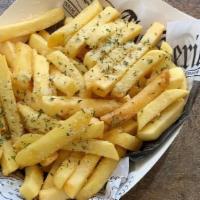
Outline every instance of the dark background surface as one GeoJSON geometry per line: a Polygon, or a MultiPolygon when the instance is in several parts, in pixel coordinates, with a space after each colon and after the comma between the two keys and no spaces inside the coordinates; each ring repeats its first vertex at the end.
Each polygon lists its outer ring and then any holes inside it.
{"type": "MultiPolygon", "coordinates": [[[[200,119],[199,115],[200,109],[200,94],[199,94],[190,116],[189,120],[186,121],[179,135],[175,141],[169,149],[162,158],[144,178],[126,195],[121,200],[200,200],[200,133],[200,119]]],[[[165,0],[167,2],[180,10],[197,18],[200,18],[200,0],[165,0]]]]}
{"type": "MultiPolygon", "coordinates": [[[[191,113],[189,120],[186,121],[183,128],[181,132],[172,145],[162,158],[144,178],[140,181],[136,187],[132,189],[129,193],[122,198],[122,200],[200,200],[200,132],[200,119],[199,115],[200,109],[200,95],[199,95],[191,113]]],[[[170,4],[179,9],[197,18],[200,18],[200,0],[165,0],[170,4]]],[[[5,8],[5,5],[10,3],[15,0],[0,0],[0,14],[3,7],[5,8]]]]}

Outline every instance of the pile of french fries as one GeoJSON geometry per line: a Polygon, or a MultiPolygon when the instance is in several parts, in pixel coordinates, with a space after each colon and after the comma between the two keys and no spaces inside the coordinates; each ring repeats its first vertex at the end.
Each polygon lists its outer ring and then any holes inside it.
{"type": "Polygon", "coordinates": [[[138,43],[133,41],[142,33],[142,26],[137,24],[120,19],[120,12],[114,8],[110,7],[103,8],[99,1],[95,0],[75,18],[66,18],[63,26],[51,34],[44,30],[65,18],[63,9],[57,8],[33,19],[15,24],[0,27],[0,121],[1,145],[0,152],[2,172],[6,177],[17,170],[25,169],[25,178],[20,190],[22,197],[29,200],[39,197],[40,200],[62,200],[71,199],[86,200],[93,196],[101,190],[116,167],[120,159],[125,156],[127,151],[136,151],[141,148],[143,141],[150,141],[155,140],[178,119],[182,112],[188,92],[186,78],[182,69],[174,64],[172,60],[172,49],[168,43],[160,41],[165,27],[157,22],[152,24],[138,43]]]}

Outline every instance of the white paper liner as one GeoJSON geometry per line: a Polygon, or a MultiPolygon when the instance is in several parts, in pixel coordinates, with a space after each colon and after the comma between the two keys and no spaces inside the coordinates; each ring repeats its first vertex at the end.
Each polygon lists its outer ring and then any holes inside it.
{"type": "MultiPolygon", "coordinates": [[[[103,4],[106,5],[110,4],[114,6],[122,12],[122,16],[130,20],[132,20],[143,25],[145,31],[153,22],[158,21],[165,24],[167,27],[167,39],[178,54],[177,64],[181,66],[189,65],[185,69],[189,78],[199,80],[200,74],[200,63],[196,62],[193,62],[194,54],[196,54],[196,60],[200,53],[200,37],[197,36],[200,34],[200,23],[192,17],[185,14],[160,0],[153,0],[149,1],[143,0],[109,0],[111,1],[102,0],[103,4]],[[187,47],[188,51],[182,51],[187,47]],[[186,52],[188,56],[185,61],[186,52]],[[191,63],[195,63],[193,67],[191,63]]],[[[127,158],[122,159],[110,178],[107,184],[105,191],[102,191],[91,199],[96,200],[98,199],[105,200],[109,199],[118,200],[139,182],[145,175],[156,163],[169,147],[179,133],[180,127],[165,143],[163,146],[147,157],[134,163],[129,163],[129,159],[127,158]]],[[[4,13],[0,18],[0,25],[18,22],[38,15],[47,10],[64,5],[65,10],[67,15],[75,16],[79,12],[91,2],[91,0],[45,0],[16,0],[4,13]]],[[[21,183],[20,179],[10,178],[5,178],[1,176],[0,181],[4,184],[0,184],[0,199],[5,200],[9,199],[16,200],[20,199],[18,188],[21,183]]]]}

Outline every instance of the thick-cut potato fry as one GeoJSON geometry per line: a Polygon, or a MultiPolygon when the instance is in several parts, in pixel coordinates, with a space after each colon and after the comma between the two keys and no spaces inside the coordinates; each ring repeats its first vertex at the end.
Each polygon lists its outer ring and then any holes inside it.
{"type": "Polygon", "coordinates": [[[62,190],[60,190],[55,187],[51,187],[53,188],[46,189],[42,189],[39,193],[39,200],[66,200],[70,198],[65,194],[66,193],[62,190]]]}
{"type": "Polygon", "coordinates": [[[91,118],[91,116],[88,111],[87,113],[84,111],[80,111],[75,114],[71,117],[69,118],[58,127],[57,127],[52,130],[35,142],[31,144],[22,150],[17,154],[16,159],[17,163],[22,167],[29,166],[36,164],[47,158],[48,156],[62,148],[64,146],[76,139],[80,138],[81,136],[85,131],[91,118]],[[45,149],[45,151],[42,150],[45,149]]]}
{"type": "Polygon", "coordinates": [[[15,160],[16,154],[14,150],[10,141],[4,141],[2,147],[3,153],[1,161],[1,166],[3,175],[6,176],[7,176],[18,169],[18,166],[15,160]]]}
{"type": "Polygon", "coordinates": [[[84,87],[84,81],[82,75],[78,70],[67,56],[60,51],[53,51],[55,52],[50,53],[47,57],[49,61],[53,63],[56,67],[57,68],[66,75],[72,78],[76,83],[79,87],[79,88],[81,91],[84,87]]]}
{"type": "Polygon", "coordinates": [[[98,0],[95,0],[79,14],[70,22],[56,31],[49,37],[48,44],[49,47],[59,46],[63,46],[73,35],[91,20],[100,12],[101,12],[103,8],[102,7],[98,0]]]}
{"type": "Polygon", "coordinates": [[[64,21],[64,23],[65,25],[71,23],[73,19],[73,17],[66,17],[64,21]]]}
{"type": "Polygon", "coordinates": [[[44,56],[45,56],[52,51],[48,48],[47,42],[42,36],[36,33],[35,33],[31,35],[30,38],[29,43],[30,47],[32,47],[34,49],[40,54],[44,56]]]}
{"type": "Polygon", "coordinates": [[[138,81],[152,70],[154,66],[159,65],[159,64],[164,58],[166,54],[162,51],[158,50],[154,50],[150,51],[139,60],[132,66],[131,66],[122,78],[114,87],[112,91],[112,95],[116,97],[121,97],[125,96],[128,91],[129,90],[130,90],[132,86],[136,84],[138,81]]]}
{"type": "Polygon", "coordinates": [[[138,131],[137,136],[138,137],[142,140],[145,141],[150,141],[158,139],[161,134],[176,121],[181,114],[185,104],[185,100],[181,99],[178,100],[164,110],[161,114],[161,115],[151,122],[146,125],[142,130],[138,131]]]}
{"type": "Polygon", "coordinates": [[[13,70],[13,78],[14,84],[16,84],[20,89],[24,90],[28,88],[29,88],[33,73],[32,66],[32,62],[33,52],[31,48],[27,45],[21,42],[17,42],[19,43],[16,43],[16,61],[15,59],[16,64],[15,68],[13,70]]]}
{"type": "Polygon", "coordinates": [[[86,140],[75,141],[67,145],[63,146],[63,148],[64,150],[73,151],[83,152],[91,154],[93,154],[101,156],[106,157],[117,160],[119,159],[119,156],[115,147],[113,144],[107,141],[92,139],[84,139],[86,140]]]}
{"type": "Polygon", "coordinates": [[[40,165],[43,167],[49,166],[50,165],[57,159],[59,154],[56,152],[54,153],[44,160],[40,162],[40,165]]]}
{"type": "Polygon", "coordinates": [[[67,97],[71,97],[79,90],[79,86],[77,84],[74,79],[70,78],[70,77],[65,75],[58,70],[56,69],[52,69],[51,72],[51,77],[52,81],[56,88],[62,92],[62,93],[66,94],[67,97]]]}
{"type": "Polygon", "coordinates": [[[71,198],[75,198],[78,193],[84,185],[90,175],[94,169],[100,159],[100,156],[90,155],[92,154],[87,154],[81,159],[80,163],[75,171],[66,183],[65,182],[64,189],[65,193],[71,198]]]}
{"type": "Polygon", "coordinates": [[[42,108],[44,112],[51,116],[60,115],[58,116],[65,117],[71,115],[80,110],[86,108],[90,108],[94,110],[94,116],[98,117],[110,112],[120,107],[121,103],[114,100],[98,99],[81,98],[77,97],[68,98],[55,96],[43,96],[42,99],[42,108]]]}
{"type": "Polygon", "coordinates": [[[101,120],[106,122],[108,124],[115,126],[119,123],[125,120],[127,120],[136,115],[139,110],[140,110],[146,105],[158,96],[166,89],[169,84],[169,72],[167,71],[163,71],[161,74],[148,85],[139,93],[128,102],[123,105],[119,108],[110,113],[107,114],[101,117],[101,120]]]}
{"type": "Polygon", "coordinates": [[[41,110],[38,112],[34,110],[28,106],[21,104],[18,103],[18,109],[20,113],[25,124],[25,127],[28,131],[33,132],[38,132],[45,133],[51,130],[56,127],[60,124],[58,120],[52,118],[42,112],[42,110],[41,110]]]}
{"type": "Polygon", "coordinates": [[[160,49],[166,52],[167,53],[171,56],[173,55],[173,50],[171,46],[169,45],[170,44],[164,41],[161,43],[161,45],[160,49]]]}
{"type": "Polygon", "coordinates": [[[169,89],[171,90],[166,90],[162,93],[156,98],[144,107],[137,113],[138,129],[139,130],[141,130],[146,124],[152,120],[157,116],[159,116],[161,112],[165,109],[171,104],[177,100],[186,96],[189,93],[185,90],[179,89],[169,89]]]}
{"type": "Polygon", "coordinates": [[[135,136],[131,135],[127,133],[116,133],[118,132],[114,133],[114,131],[111,135],[110,133],[109,136],[105,138],[108,142],[109,141],[114,144],[124,148],[131,151],[135,151],[139,150],[142,145],[142,141],[135,136]]]}
{"type": "Polygon", "coordinates": [[[42,30],[38,32],[39,35],[43,37],[47,42],[48,40],[50,36],[50,35],[46,30],[42,30]]]}
{"type": "Polygon", "coordinates": [[[85,74],[83,73],[87,72],[87,67],[86,69],[85,65],[74,59],[71,59],[71,61],[74,65],[79,71],[80,72],[82,73],[80,74],[85,74]]]}
{"type": "Polygon", "coordinates": [[[96,30],[100,25],[110,22],[117,18],[120,14],[117,10],[113,8],[108,6],[99,14],[94,18],[79,31],[71,38],[69,40],[66,45],[66,47],[70,56],[70,57],[75,58],[79,53],[86,45],[86,40],[89,36],[91,32],[92,31],[96,30]]]}
{"type": "Polygon", "coordinates": [[[54,182],[55,186],[59,189],[62,189],[64,185],[67,180],[73,173],[76,169],[80,161],[83,156],[82,153],[77,152],[73,152],[67,159],[63,161],[63,162],[57,170],[54,175],[54,182]]]}
{"type": "Polygon", "coordinates": [[[35,165],[36,166],[31,166],[26,168],[25,171],[25,179],[20,189],[20,194],[27,200],[31,200],[35,198],[38,195],[43,183],[43,173],[39,166],[35,165]]]}
{"type": "Polygon", "coordinates": [[[55,187],[54,185],[53,178],[55,173],[60,166],[61,164],[70,154],[68,151],[60,151],[59,154],[58,158],[53,164],[50,171],[49,172],[43,184],[42,189],[43,190],[45,190],[55,187]]]}
{"type": "Polygon", "coordinates": [[[84,58],[84,63],[89,69],[93,67],[98,61],[103,59],[105,55],[107,55],[114,49],[119,45],[121,45],[129,41],[134,39],[141,31],[142,27],[131,22],[129,23],[125,23],[122,21],[116,28],[115,32],[108,40],[108,41],[101,45],[103,46],[100,47],[92,50],[87,53],[86,54],[84,58]]]}
{"type": "Polygon", "coordinates": [[[25,134],[20,137],[18,137],[16,141],[13,145],[13,146],[16,151],[17,152],[18,152],[24,148],[37,140],[43,136],[41,134],[31,133],[27,133],[29,134],[25,134]]]}
{"type": "Polygon", "coordinates": [[[118,163],[118,161],[112,159],[106,158],[102,158],[101,160],[88,180],[84,186],[76,196],[77,200],[87,200],[90,198],[102,189],[105,184],[112,173],[116,167],[118,163]]]}
{"type": "Polygon", "coordinates": [[[26,43],[29,39],[30,35],[23,35],[25,36],[20,36],[12,39],[8,41],[10,41],[14,43],[21,42],[26,43]]]}
{"type": "Polygon", "coordinates": [[[34,50],[33,59],[33,93],[34,93],[40,96],[48,95],[50,94],[49,81],[49,64],[44,56],[37,54],[34,50]]]}
{"type": "Polygon", "coordinates": [[[5,55],[7,61],[9,66],[12,70],[12,72],[16,65],[16,49],[15,44],[9,41],[7,41],[5,42],[0,44],[0,53],[4,55],[5,55]]]}
{"type": "Polygon", "coordinates": [[[167,89],[182,89],[183,81],[184,83],[185,75],[183,69],[180,67],[175,67],[170,69],[169,70],[170,76],[169,85],[167,89]]]}
{"type": "Polygon", "coordinates": [[[59,8],[55,8],[45,13],[44,14],[29,20],[28,20],[14,24],[2,26],[0,28],[0,42],[1,42],[14,38],[21,36],[27,35],[35,32],[41,30],[45,29],[55,24],[64,18],[64,13],[63,9],[59,8]]]}
{"type": "Polygon", "coordinates": [[[0,98],[8,126],[12,137],[14,138],[23,134],[23,129],[22,125],[20,121],[20,117],[18,113],[17,108],[15,97],[12,88],[12,84],[11,79],[10,72],[7,65],[6,60],[4,56],[0,55],[0,98]]]}

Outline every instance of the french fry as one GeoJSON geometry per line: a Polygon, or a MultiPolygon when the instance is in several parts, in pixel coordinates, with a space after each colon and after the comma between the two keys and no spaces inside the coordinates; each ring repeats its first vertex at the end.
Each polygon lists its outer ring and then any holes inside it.
{"type": "Polygon", "coordinates": [[[117,160],[119,159],[119,156],[114,145],[111,143],[107,141],[100,140],[94,139],[90,139],[86,140],[86,139],[84,140],[76,141],[64,146],[63,148],[64,150],[73,151],[84,152],[89,154],[93,154],[105,157],[111,158],[117,160]]]}
{"type": "Polygon", "coordinates": [[[31,166],[26,168],[25,171],[25,179],[20,189],[20,194],[23,195],[21,196],[27,200],[33,199],[38,195],[43,183],[43,173],[39,166],[35,165],[36,166],[31,166]]]}
{"type": "Polygon", "coordinates": [[[35,142],[31,144],[22,150],[17,154],[16,159],[16,160],[20,167],[30,166],[40,162],[48,157],[48,156],[62,148],[65,145],[72,142],[72,141],[81,137],[81,136],[85,131],[91,118],[91,114],[84,112],[86,111],[80,111],[75,114],[71,117],[67,119],[64,123],[58,127],[57,127],[52,130],[35,142]],[[42,150],[45,149],[45,151],[42,150]]]}
{"type": "Polygon", "coordinates": [[[101,160],[86,183],[77,195],[77,197],[76,195],[77,200],[86,200],[90,198],[102,189],[105,184],[112,173],[116,167],[118,163],[118,161],[112,159],[106,158],[102,158],[101,160]]]}
{"type": "Polygon", "coordinates": [[[3,108],[2,107],[0,102],[0,133],[2,136],[5,132],[9,131],[7,129],[6,121],[5,120],[3,108]]]}
{"type": "Polygon", "coordinates": [[[103,8],[102,7],[98,0],[95,0],[78,15],[70,22],[56,31],[49,37],[48,44],[49,47],[59,46],[63,46],[73,35],[91,20],[99,13],[101,12],[103,8]]]}
{"type": "Polygon", "coordinates": [[[53,164],[50,171],[49,172],[43,184],[42,189],[43,190],[45,190],[55,187],[54,185],[53,178],[55,173],[62,163],[70,154],[68,151],[60,151],[59,154],[58,158],[53,164]]]}
{"type": "Polygon", "coordinates": [[[62,189],[64,185],[67,180],[73,173],[76,169],[80,161],[83,156],[84,155],[78,152],[73,152],[67,159],[63,161],[63,162],[57,170],[54,175],[54,182],[55,186],[59,189],[62,189]]]}
{"type": "Polygon", "coordinates": [[[40,30],[38,34],[43,37],[47,42],[50,36],[50,34],[45,30],[41,30],[41,32],[40,30]]]}
{"type": "Polygon", "coordinates": [[[13,72],[14,67],[15,69],[16,63],[16,49],[15,44],[9,41],[7,41],[5,42],[0,44],[0,53],[4,55],[5,55],[7,61],[9,66],[13,72]]]}
{"type": "Polygon", "coordinates": [[[64,23],[65,25],[71,23],[73,19],[73,17],[66,17],[64,21],[64,23]]]}
{"type": "Polygon", "coordinates": [[[147,74],[152,70],[154,66],[159,65],[159,64],[164,58],[166,54],[162,51],[158,50],[153,50],[151,51],[150,51],[146,54],[132,66],[131,66],[122,78],[114,87],[112,91],[112,95],[115,97],[122,97],[126,95],[126,94],[131,88],[134,85],[143,77],[147,74]]]}
{"type": "Polygon", "coordinates": [[[11,81],[10,72],[7,65],[6,60],[4,56],[0,55],[0,97],[6,120],[8,124],[9,130],[13,139],[23,134],[23,128],[21,122],[20,117],[17,110],[16,102],[14,94],[12,89],[12,85],[11,81]]]}
{"type": "Polygon", "coordinates": [[[72,78],[76,83],[79,87],[79,88],[81,91],[84,87],[84,81],[82,75],[77,69],[67,56],[62,53],[63,52],[57,51],[55,51],[53,52],[47,56],[48,60],[53,63],[56,67],[57,68],[66,75],[72,78]]]}
{"type": "Polygon", "coordinates": [[[113,126],[115,126],[119,123],[125,120],[127,120],[131,118],[136,115],[136,113],[140,110],[146,105],[158,96],[166,89],[169,84],[169,72],[167,71],[163,71],[160,75],[149,84],[139,93],[128,102],[123,105],[119,108],[110,113],[107,114],[101,117],[101,120],[113,126]]]}
{"type": "Polygon", "coordinates": [[[2,147],[0,147],[0,161],[2,159],[3,151],[2,147]]]}
{"type": "Polygon", "coordinates": [[[94,110],[94,116],[98,117],[110,112],[120,107],[121,103],[114,100],[98,99],[83,98],[75,97],[69,98],[53,96],[43,96],[42,99],[42,108],[44,112],[51,116],[59,115],[60,116],[64,118],[69,115],[71,115],[80,110],[86,108],[90,108],[94,110]]]}
{"type": "Polygon", "coordinates": [[[31,48],[27,45],[23,43],[19,42],[17,43],[16,44],[16,65],[14,69],[13,70],[13,78],[14,84],[16,84],[20,89],[24,90],[28,88],[29,88],[33,73],[32,68],[32,58],[33,52],[31,48]]]}
{"type": "Polygon", "coordinates": [[[50,94],[49,81],[49,64],[44,56],[37,54],[34,50],[33,59],[33,93],[34,93],[40,96],[48,95],[50,94]]]}
{"type": "Polygon", "coordinates": [[[27,133],[29,134],[25,134],[21,136],[18,138],[17,139],[14,144],[13,146],[16,152],[18,152],[27,146],[34,142],[42,137],[42,135],[41,134],[33,133],[27,133]]]}
{"type": "Polygon", "coordinates": [[[161,115],[151,122],[147,124],[144,128],[139,131],[138,130],[137,137],[144,141],[150,141],[158,139],[163,132],[169,127],[178,119],[181,114],[185,104],[185,100],[181,99],[178,100],[164,110],[161,114],[161,115]]]}
{"type": "Polygon", "coordinates": [[[59,8],[55,8],[45,13],[44,14],[29,20],[28,20],[14,24],[3,26],[0,27],[0,42],[1,42],[14,38],[21,36],[27,35],[35,32],[41,30],[45,29],[55,24],[64,18],[64,13],[63,9],[59,8]]]}
{"type": "Polygon", "coordinates": [[[29,40],[29,36],[31,35],[23,35],[25,36],[21,36],[11,39],[10,41],[14,43],[20,42],[25,43],[29,40]]]}
{"type": "Polygon", "coordinates": [[[84,185],[90,175],[94,169],[100,159],[100,156],[90,155],[92,154],[87,154],[81,159],[80,163],[77,167],[75,171],[66,183],[65,182],[64,189],[65,193],[71,198],[75,198],[78,193],[84,185]]]}
{"type": "Polygon", "coordinates": [[[58,70],[57,69],[53,69],[52,71],[51,69],[51,77],[52,81],[56,88],[66,95],[68,97],[72,97],[77,91],[78,93],[79,87],[75,81],[73,80],[75,79],[69,78],[71,77],[65,75],[58,70]]]}
{"type": "Polygon", "coordinates": [[[31,34],[29,41],[29,43],[30,47],[34,49],[40,54],[44,56],[45,56],[52,51],[48,48],[47,42],[42,36],[36,33],[32,33],[34,34],[31,34]]]}
{"type": "Polygon", "coordinates": [[[167,90],[162,93],[156,98],[148,104],[137,113],[138,129],[139,130],[141,130],[146,124],[152,120],[157,116],[160,115],[161,112],[171,104],[177,100],[186,96],[189,93],[185,90],[177,89],[169,89],[171,90],[167,90]]]}
{"type": "Polygon", "coordinates": [[[124,148],[131,151],[136,151],[140,149],[142,145],[142,141],[135,136],[131,135],[127,133],[111,133],[113,134],[109,134],[109,136],[105,138],[108,141],[114,144],[124,148]]]}
{"type": "Polygon", "coordinates": [[[84,66],[85,65],[81,63],[74,59],[71,59],[71,61],[74,65],[79,71],[80,72],[82,73],[80,74],[85,74],[83,73],[87,72],[87,68],[84,66]]]}
{"type": "MultiPolygon", "coordinates": [[[[92,91],[97,95],[104,97],[112,90],[116,82],[118,82],[123,76],[129,68],[145,54],[159,41],[164,30],[164,26],[163,25],[158,23],[154,23],[147,31],[145,35],[143,37],[141,41],[137,46],[136,50],[131,52],[118,64],[108,68],[107,65],[102,65],[100,69],[96,71],[99,71],[97,77],[95,75],[95,79],[93,82],[92,91]]],[[[86,85],[87,87],[87,82],[86,85]]]]}
{"type": "Polygon", "coordinates": [[[52,154],[49,156],[49,157],[42,161],[40,163],[41,166],[44,167],[51,165],[58,157],[58,153],[56,152],[52,154]]]}
{"type": "Polygon", "coordinates": [[[1,161],[2,172],[4,176],[7,176],[18,169],[18,166],[15,160],[16,154],[12,146],[11,141],[5,141],[7,140],[3,141],[3,143],[2,147],[3,153],[1,161]]]}
{"type": "Polygon", "coordinates": [[[185,75],[183,69],[179,67],[175,67],[170,69],[169,70],[170,76],[169,85],[167,89],[182,89],[183,81],[184,83],[185,75]]]}
{"type": "Polygon", "coordinates": [[[121,45],[129,41],[134,39],[141,31],[142,27],[131,22],[129,23],[124,23],[123,20],[120,24],[119,22],[118,25],[116,28],[115,32],[108,40],[108,41],[101,45],[103,46],[100,47],[92,50],[87,53],[84,58],[84,63],[88,68],[89,69],[96,65],[99,60],[103,59],[104,56],[108,54],[119,45],[121,45]]]}
{"type": "Polygon", "coordinates": [[[86,25],[71,38],[68,41],[66,45],[66,49],[67,49],[70,56],[70,57],[75,58],[79,53],[86,45],[86,40],[89,36],[92,30],[96,30],[100,25],[110,22],[117,18],[120,14],[117,10],[111,7],[106,7],[104,10],[95,17],[86,25]]]}
{"type": "Polygon", "coordinates": [[[161,45],[160,49],[166,52],[167,53],[171,56],[173,55],[173,50],[171,46],[169,45],[170,44],[164,41],[161,43],[161,45]]]}
{"type": "Polygon", "coordinates": [[[42,189],[39,193],[39,199],[42,200],[66,200],[70,198],[65,194],[66,193],[62,190],[60,190],[55,187],[51,187],[53,188],[45,189],[46,190],[42,189]]]}
{"type": "Polygon", "coordinates": [[[25,128],[30,132],[37,132],[45,133],[51,130],[56,127],[60,124],[58,120],[52,118],[42,112],[42,110],[41,110],[38,112],[34,110],[28,106],[21,104],[18,103],[18,109],[20,113],[25,124],[25,128]]]}

